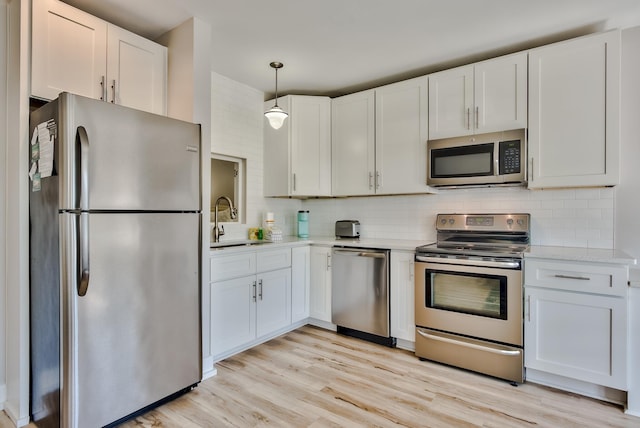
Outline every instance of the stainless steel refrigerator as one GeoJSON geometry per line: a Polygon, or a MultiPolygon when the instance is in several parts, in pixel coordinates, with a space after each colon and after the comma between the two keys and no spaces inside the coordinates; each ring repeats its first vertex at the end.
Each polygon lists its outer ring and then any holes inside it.
{"type": "Polygon", "coordinates": [[[57,99],[31,113],[30,209],[31,415],[37,426],[98,427],[112,424],[193,388],[201,379],[201,239],[200,126],[63,92],[57,99]]]}

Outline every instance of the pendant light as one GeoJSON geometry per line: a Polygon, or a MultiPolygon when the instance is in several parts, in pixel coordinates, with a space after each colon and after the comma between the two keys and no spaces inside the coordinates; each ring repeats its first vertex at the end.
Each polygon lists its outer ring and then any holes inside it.
{"type": "Polygon", "coordinates": [[[270,66],[275,69],[275,103],[273,107],[264,113],[268,120],[271,127],[276,130],[280,128],[283,124],[288,115],[283,109],[278,106],[277,101],[278,96],[277,75],[278,69],[282,68],[283,64],[279,62],[271,62],[270,66]]]}

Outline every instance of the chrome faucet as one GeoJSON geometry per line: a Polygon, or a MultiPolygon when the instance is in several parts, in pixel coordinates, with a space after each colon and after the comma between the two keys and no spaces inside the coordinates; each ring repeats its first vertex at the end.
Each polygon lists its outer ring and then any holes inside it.
{"type": "Polygon", "coordinates": [[[226,201],[230,209],[230,215],[231,219],[235,219],[237,216],[237,209],[233,206],[233,202],[228,197],[224,196],[220,196],[216,201],[215,206],[214,222],[215,222],[213,231],[214,233],[214,242],[219,242],[220,236],[225,234],[224,230],[223,225],[219,225],[218,219],[219,205],[222,199],[226,201]]]}

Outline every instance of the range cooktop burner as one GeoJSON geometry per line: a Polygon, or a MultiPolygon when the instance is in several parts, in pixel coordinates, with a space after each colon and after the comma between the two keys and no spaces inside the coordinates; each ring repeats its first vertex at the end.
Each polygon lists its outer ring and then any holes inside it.
{"type": "Polygon", "coordinates": [[[436,219],[437,243],[415,248],[417,254],[424,255],[428,254],[443,257],[455,256],[494,257],[511,257],[522,258],[524,252],[529,248],[530,240],[530,214],[439,214],[436,219]]]}

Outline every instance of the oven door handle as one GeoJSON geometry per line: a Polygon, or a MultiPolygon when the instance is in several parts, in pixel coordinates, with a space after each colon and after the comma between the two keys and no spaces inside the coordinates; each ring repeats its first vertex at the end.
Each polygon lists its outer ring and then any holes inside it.
{"type": "Polygon", "coordinates": [[[492,353],[507,356],[517,356],[521,354],[521,350],[510,350],[498,349],[486,346],[456,340],[429,334],[417,329],[417,333],[422,336],[428,339],[439,341],[452,344],[492,353]]]}
{"type": "Polygon", "coordinates": [[[436,257],[420,256],[416,256],[415,260],[419,262],[428,262],[444,264],[463,265],[486,267],[488,267],[518,269],[522,266],[520,261],[496,261],[482,260],[460,259],[451,259],[436,257]]]}

